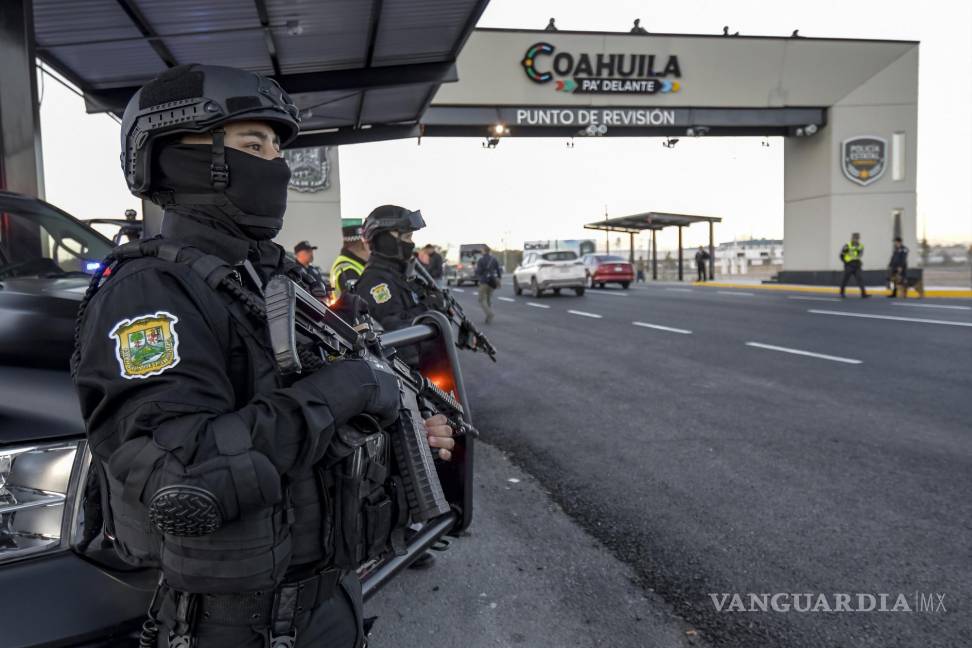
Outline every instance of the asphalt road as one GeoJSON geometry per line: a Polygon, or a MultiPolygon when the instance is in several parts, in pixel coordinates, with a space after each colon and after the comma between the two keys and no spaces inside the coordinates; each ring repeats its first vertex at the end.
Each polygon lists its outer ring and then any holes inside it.
{"type": "MultiPolygon", "coordinates": [[[[711,645],[811,647],[972,646],[972,302],[937,300],[897,302],[881,297],[861,299],[668,285],[588,292],[585,296],[514,297],[508,286],[497,293],[497,318],[486,330],[500,353],[496,366],[480,355],[463,354],[467,388],[482,435],[538,480],[566,512],[635,570],[643,587],[653,589],[711,645]],[[915,593],[945,595],[932,612],[718,612],[709,593],[749,593],[825,593],[832,608],[839,593],[890,594],[889,609],[902,593],[915,609],[915,593]]],[[[474,290],[468,287],[456,297],[481,321],[474,290]]],[[[647,634],[642,642],[618,641],[619,646],[651,646],[654,638],[647,634]]]]}

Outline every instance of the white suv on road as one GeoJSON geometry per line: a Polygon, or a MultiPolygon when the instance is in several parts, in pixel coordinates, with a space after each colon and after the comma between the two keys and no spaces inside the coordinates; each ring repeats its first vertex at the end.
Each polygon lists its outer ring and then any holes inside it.
{"type": "Polygon", "coordinates": [[[585,268],[575,252],[562,250],[560,251],[527,251],[521,264],[513,272],[513,285],[515,294],[520,295],[525,288],[538,298],[548,289],[559,295],[563,288],[573,289],[578,296],[584,295],[586,275],[585,268]]]}

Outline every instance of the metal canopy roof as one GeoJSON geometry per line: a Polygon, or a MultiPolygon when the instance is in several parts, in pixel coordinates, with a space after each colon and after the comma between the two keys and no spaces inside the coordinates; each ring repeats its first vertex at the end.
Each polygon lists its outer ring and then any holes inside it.
{"type": "Polygon", "coordinates": [[[686,226],[699,222],[708,222],[712,223],[721,222],[722,218],[706,216],[678,214],[662,212],[646,212],[627,216],[612,218],[584,225],[585,229],[601,230],[632,233],[636,233],[646,230],[659,230],[671,226],[686,226]]]}
{"type": "Polygon", "coordinates": [[[489,0],[34,0],[34,29],[38,57],[83,90],[88,111],[122,113],[129,98],[143,84],[168,67],[189,62],[234,66],[275,77],[303,110],[303,131],[295,146],[315,144],[314,132],[326,131],[332,141],[335,128],[350,133],[379,127],[369,139],[376,139],[379,132],[397,136],[418,128],[418,121],[441,83],[457,80],[455,59],[489,0]]]}

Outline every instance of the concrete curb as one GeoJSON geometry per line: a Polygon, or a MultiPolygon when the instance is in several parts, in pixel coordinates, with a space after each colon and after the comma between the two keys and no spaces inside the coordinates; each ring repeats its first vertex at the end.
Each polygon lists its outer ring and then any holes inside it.
{"type": "MultiPolygon", "coordinates": [[[[708,282],[691,282],[692,287],[717,288],[724,288],[786,292],[797,292],[839,295],[839,288],[832,286],[817,286],[790,284],[763,284],[710,281],[708,282]]],[[[972,298],[972,289],[949,289],[938,288],[925,290],[925,298],[972,298]]],[[[880,288],[878,289],[870,289],[871,294],[878,295],[887,295],[891,293],[888,289],[880,288]]],[[[848,286],[848,291],[855,293],[860,289],[855,285],[852,287],[848,286]]],[[[912,297],[913,289],[909,293],[909,298],[917,298],[916,294],[912,297]]]]}

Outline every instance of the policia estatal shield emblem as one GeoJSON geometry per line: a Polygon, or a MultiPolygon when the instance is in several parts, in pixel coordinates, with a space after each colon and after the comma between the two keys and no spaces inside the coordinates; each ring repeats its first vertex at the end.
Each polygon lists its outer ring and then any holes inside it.
{"type": "Polygon", "coordinates": [[[848,179],[862,186],[867,186],[879,179],[886,168],[887,148],[887,140],[874,136],[859,136],[844,141],[841,148],[843,172],[848,179]]]}
{"type": "Polygon", "coordinates": [[[178,352],[178,336],[175,328],[178,318],[170,313],[162,311],[119,321],[108,335],[115,343],[115,354],[119,364],[121,376],[127,379],[140,379],[158,375],[168,369],[177,365],[180,359],[178,352]]]}

